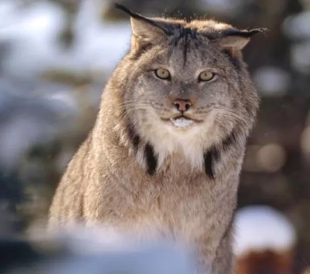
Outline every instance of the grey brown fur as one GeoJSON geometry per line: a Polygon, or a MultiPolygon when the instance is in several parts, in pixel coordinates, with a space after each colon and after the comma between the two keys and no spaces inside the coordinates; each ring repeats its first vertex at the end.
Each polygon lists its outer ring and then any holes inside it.
{"type": "Polygon", "coordinates": [[[187,22],[180,20],[157,18],[146,18],[131,13],[132,35],[131,49],[119,64],[104,90],[99,113],[94,128],[71,161],[59,185],[50,210],[49,229],[63,228],[68,229],[79,221],[88,226],[106,225],[125,232],[132,231],[135,235],[160,236],[190,245],[197,251],[199,265],[204,273],[223,274],[234,273],[232,248],[232,226],[236,204],[239,175],[244,155],[247,137],[253,125],[258,105],[258,98],[242,58],[241,49],[248,43],[250,36],[258,31],[240,31],[229,25],[209,20],[187,22]],[[170,119],[181,115],[175,106],[176,100],[189,100],[192,107],[184,114],[196,121],[190,126],[176,126],[170,119]],[[199,73],[208,70],[217,76],[209,82],[197,81],[199,73]],[[166,80],[158,79],[153,72],[159,68],[169,69],[171,76],[166,80]]]}

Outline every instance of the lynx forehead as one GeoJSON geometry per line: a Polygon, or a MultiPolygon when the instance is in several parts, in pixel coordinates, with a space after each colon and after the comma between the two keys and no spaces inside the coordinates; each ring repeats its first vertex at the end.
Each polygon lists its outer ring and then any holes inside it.
{"type": "MultiPolygon", "coordinates": [[[[156,162],[153,172],[160,169],[166,158],[175,153],[179,154],[195,169],[203,169],[206,155],[211,148],[220,146],[227,137],[231,139],[239,135],[246,135],[253,122],[257,106],[257,97],[253,89],[248,87],[248,74],[241,58],[241,49],[249,42],[249,38],[260,30],[243,31],[237,30],[229,25],[209,20],[188,22],[184,21],[158,18],[150,19],[132,13],[124,7],[119,7],[132,15],[133,36],[131,52],[125,60],[126,64],[130,66],[128,87],[122,99],[127,118],[127,125],[130,129],[130,134],[150,145],[152,149],[153,158],[156,162]]],[[[145,165],[145,158],[141,153],[137,153],[140,163],[145,165]]]]}

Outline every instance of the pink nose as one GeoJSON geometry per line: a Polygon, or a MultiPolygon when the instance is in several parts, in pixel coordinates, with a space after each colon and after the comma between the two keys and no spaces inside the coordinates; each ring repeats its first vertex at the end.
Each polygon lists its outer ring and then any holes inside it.
{"type": "Polygon", "coordinates": [[[181,112],[184,112],[189,110],[192,105],[191,101],[186,99],[175,99],[173,103],[177,110],[181,112]]]}

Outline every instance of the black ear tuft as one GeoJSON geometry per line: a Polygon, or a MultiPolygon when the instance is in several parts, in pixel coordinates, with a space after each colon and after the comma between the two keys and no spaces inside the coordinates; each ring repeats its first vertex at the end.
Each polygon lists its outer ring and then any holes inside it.
{"type": "Polygon", "coordinates": [[[140,15],[134,13],[130,10],[124,6],[120,4],[116,3],[115,4],[115,8],[123,11],[128,14],[132,17],[136,18],[138,16],[140,15]]]}
{"type": "Polygon", "coordinates": [[[270,31],[266,28],[255,28],[257,29],[253,29],[248,32],[252,33],[253,36],[253,34],[262,33],[267,33],[265,32],[270,31]]]}
{"type": "Polygon", "coordinates": [[[226,51],[230,51],[230,56],[235,56],[236,52],[236,51],[241,50],[247,45],[253,35],[264,32],[267,30],[262,28],[261,28],[249,30],[241,30],[235,29],[229,28],[231,29],[222,30],[224,31],[220,32],[218,37],[213,40],[220,46],[220,47],[226,51]]]}
{"type": "Polygon", "coordinates": [[[264,33],[268,31],[268,29],[266,28],[255,28],[257,29],[252,29],[247,31],[243,31],[244,35],[249,38],[256,34],[260,33],[264,33]]]}
{"type": "Polygon", "coordinates": [[[249,38],[258,33],[264,33],[269,29],[263,28],[255,28],[257,29],[245,30],[229,29],[225,31],[222,33],[222,37],[229,36],[237,36],[245,38],[249,38]]]}
{"type": "Polygon", "coordinates": [[[148,24],[155,27],[160,29],[167,35],[171,35],[171,33],[165,28],[164,27],[153,20],[146,17],[145,17],[133,12],[124,6],[120,4],[115,3],[115,7],[118,9],[123,11],[131,16],[131,17],[140,21],[143,21],[148,24]]]}

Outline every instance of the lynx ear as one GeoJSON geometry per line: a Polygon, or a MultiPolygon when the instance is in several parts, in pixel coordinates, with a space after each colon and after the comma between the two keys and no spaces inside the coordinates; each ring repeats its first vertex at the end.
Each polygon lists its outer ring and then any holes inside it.
{"type": "Polygon", "coordinates": [[[156,41],[165,37],[166,33],[164,29],[162,28],[153,21],[148,22],[137,19],[132,17],[131,20],[131,24],[132,32],[135,37],[144,41],[149,42],[156,41]],[[154,22],[154,24],[149,23],[154,22]]]}
{"type": "Polygon", "coordinates": [[[233,56],[237,51],[238,51],[242,50],[248,43],[249,42],[251,37],[256,34],[259,33],[265,32],[265,29],[240,30],[230,29],[232,30],[227,30],[223,31],[220,37],[215,40],[216,43],[221,49],[230,51],[233,56]]]}
{"type": "Polygon", "coordinates": [[[117,4],[115,4],[116,8],[117,8],[125,12],[131,16],[131,23],[133,38],[134,40],[137,39],[141,42],[155,42],[159,40],[164,38],[165,36],[173,34],[169,31],[167,24],[163,22],[145,17],[138,14],[134,13],[125,7],[121,5],[117,4]]]}

